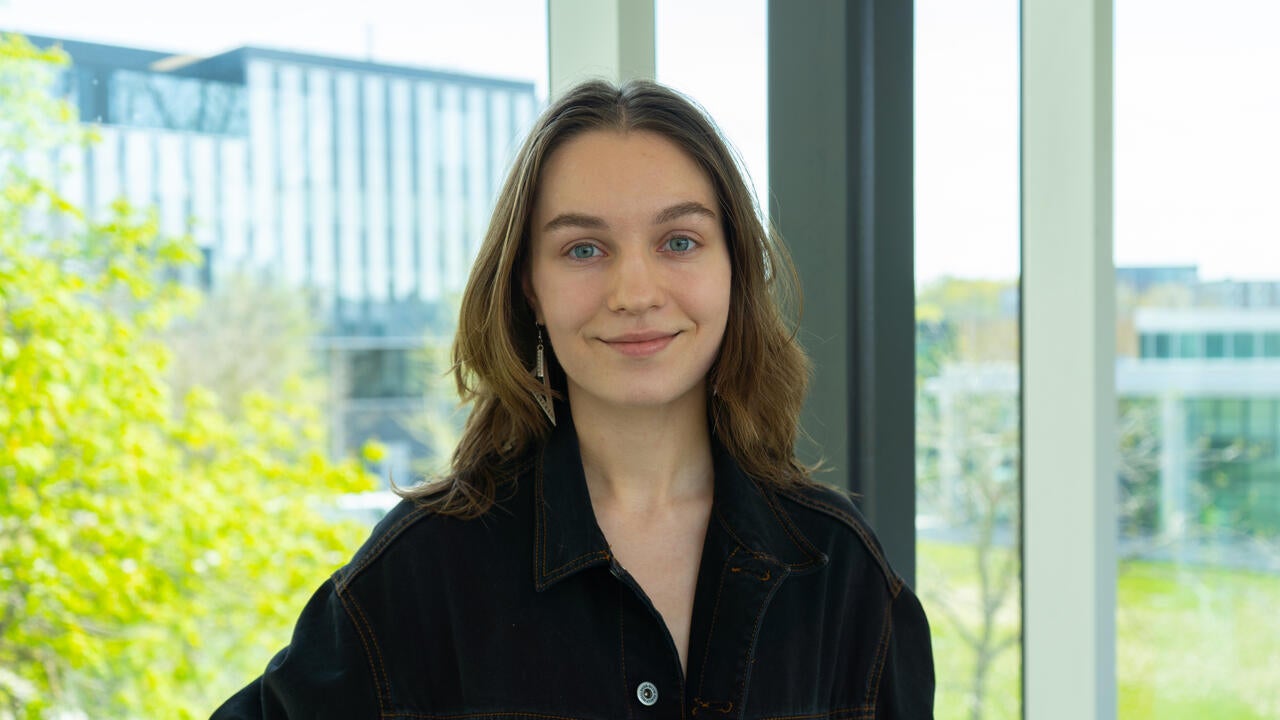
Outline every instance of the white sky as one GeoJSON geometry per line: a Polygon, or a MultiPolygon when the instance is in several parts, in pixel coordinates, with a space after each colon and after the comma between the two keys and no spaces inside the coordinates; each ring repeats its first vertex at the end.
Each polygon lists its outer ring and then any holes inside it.
{"type": "MultiPolygon", "coordinates": [[[[1280,0],[1116,0],[1115,57],[1115,260],[1119,265],[1197,264],[1203,278],[1280,279],[1280,0]]],[[[1018,0],[917,0],[917,277],[923,281],[942,274],[1004,278],[1016,276],[1018,265],[1018,0]]]]}
{"type": "MultiPolygon", "coordinates": [[[[1119,264],[1199,264],[1204,277],[1280,279],[1280,24],[1280,0],[1116,0],[1116,259],[1119,264]]],[[[546,95],[546,0],[221,0],[217,3],[151,0],[0,0],[1,29],[203,55],[249,44],[531,80],[546,95]]],[[[1018,268],[1018,0],[917,0],[917,275],[922,282],[943,275],[1013,278],[1018,268]]],[[[766,188],[765,0],[658,0],[658,78],[689,93],[707,107],[742,154],[758,188],[766,188]]]]}

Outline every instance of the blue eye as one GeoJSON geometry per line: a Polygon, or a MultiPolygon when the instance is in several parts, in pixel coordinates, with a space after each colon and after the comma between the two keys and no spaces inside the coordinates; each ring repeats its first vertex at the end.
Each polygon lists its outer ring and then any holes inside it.
{"type": "Polygon", "coordinates": [[[676,236],[667,241],[666,246],[672,251],[678,253],[685,253],[694,249],[696,245],[695,241],[688,237],[682,236],[676,236]]]}
{"type": "Polygon", "coordinates": [[[570,255],[575,259],[589,259],[598,255],[598,248],[589,244],[580,244],[570,248],[570,255]]]}

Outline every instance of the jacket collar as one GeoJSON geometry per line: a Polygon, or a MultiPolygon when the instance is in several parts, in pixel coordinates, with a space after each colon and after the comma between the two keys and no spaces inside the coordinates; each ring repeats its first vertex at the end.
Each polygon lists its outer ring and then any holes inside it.
{"type": "MultiPolygon", "coordinates": [[[[558,424],[543,447],[533,469],[535,517],[534,530],[534,573],[536,590],[542,591],[564,578],[581,570],[613,562],[613,556],[594,514],[583,470],[576,432],[566,404],[556,403],[558,424]]],[[[711,527],[728,533],[737,547],[762,561],[786,567],[791,573],[816,569],[826,564],[828,558],[813,546],[795,525],[775,494],[744,473],[721,443],[713,439],[715,482],[711,527]]]]}

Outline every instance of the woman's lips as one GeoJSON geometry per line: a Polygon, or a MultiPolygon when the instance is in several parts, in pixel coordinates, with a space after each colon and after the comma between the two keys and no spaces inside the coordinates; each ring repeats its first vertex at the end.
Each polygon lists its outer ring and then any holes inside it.
{"type": "Polygon", "coordinates": [[[603,341],[611,348],[629,357],[644,357],[658,353],[670,344],[679,333],[665,335],[632,337],[628,336],[603,341]]]}

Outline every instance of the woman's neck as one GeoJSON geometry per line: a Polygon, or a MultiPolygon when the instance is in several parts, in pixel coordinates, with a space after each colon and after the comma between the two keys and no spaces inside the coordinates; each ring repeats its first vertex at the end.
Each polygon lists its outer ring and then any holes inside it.
{"type": "Polygon", "coordinates": [[[670,404],[659,407],[629,408],[601,403],[583,393],[575,395],[571,387],[569,398],[587,482],[593,504],[628,514],[660,511],[693,501],[708,501],[713,493],[714,481],[710,436],[703,393],[694,391],[670,404]]]}

